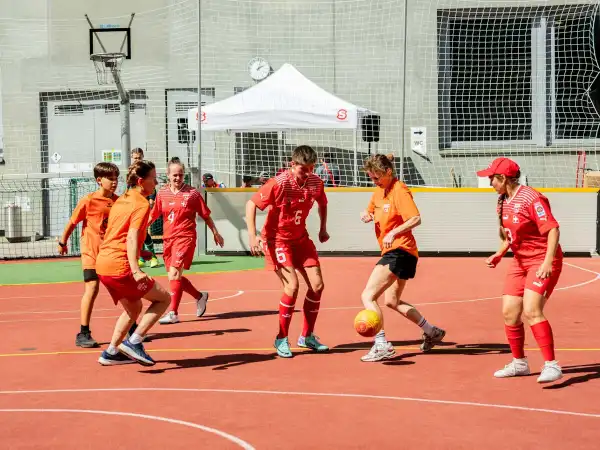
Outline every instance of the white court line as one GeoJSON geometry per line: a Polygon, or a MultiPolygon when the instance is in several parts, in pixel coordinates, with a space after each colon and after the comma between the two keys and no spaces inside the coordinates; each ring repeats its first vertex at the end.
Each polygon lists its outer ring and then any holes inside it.
{"type": "MultiPolygon", "coordinates": [[[[63,294],[59,293],[50,295],[20,296],[0,296],[0,301],[5,300],[35,299],[37,300],[44,299],[71,298],[71,297],[82,298],[82,292],[77,294],[69,293],[63,294]]],[[[281,292],[281,289],[244,289],[244,292],[281,292]]],[[[236,289],[226,289],[222,290],[216,289],[206,289],[210,292],[236,292],[236,289]]],[[[110,298],[110,295],[104,291],[99,293],[98,297],[110,298]]],[[[0,293],[3,287],[7,286],[0,286],[0,293]]],[[[27,284],[22,286],[28,286],[27,284]]]]}
{"type": "MultiPolygon", "coordinates": [[[[0,316],[5,315],[30,314],[50,314],[73,313],[80,313],[80,308],[75,310],[65,310],[33,311],[22,311],[4,312],[0,312],[0,316]]],[[[238,290],[235,294],[231,295],[207,300],[210,302],[232,298],[242,295],[246,291],[238,290]]],[[[104,308],[98,309],[94,308],[94,311],[114,311],[114,308],[104,308]]],[[[181,302],[180,305],[187,304],[196,304],[195,300],[190,302],[181,302]]]]}
{"type": "Polygon", "coordinates": [[[253,446],[239,438],[214,428],[209,427],[185,421],[158,416],[124,412],[95,410],[67,409],[0,409],[0,412],[17,413],[27,412],[42,413],[74,413],[79,414],[83,413],[92,414],[120,416],[139,418],[171,423],[172,424],[181,425],[197,429],[217,435],[234,443],[246,450],[256,450],[253,446]]]}
{"type": "MultiPolygon", "coordinates": [[[[411,303],[415,306],[425,306],[466,303],[470,303],[501,299],[503,296],[494,296],[492,297],[484,297],[480,298],[459,300],[437,302],[415,303],[411,303]]],[[[584,286],[600,280],[600,272],[598,272],[568,263],[563,264],[583,271],[595,274],[595,278],[576,284],[556,288],[555,291],[566,290],[584,286]]],[[[32,314],[48,314],[71,313],[79,313],[81,310],[64,310],[62,311],[26,311],[6,312],[0,313],[0,316],[5,315],[32,314]]],[[[252,289],[248,290],[239,290],[236,294],[215,299],[209,300],[210,302],[235,297],[248,292],[279,292],[279,289],[252,289]]],[[[362,309],[364,306],[343,306],[339,307],[321,307],[319,311],[330,310],[328,311],[341,310],[362,309]]],[[[39,321],[60,320],[72,320],[79,319],[79,317],[70,317],[66,318],[59,318],[39,319],[39,321]]],[[[35,321],[32,319],[17,320],[8,320],[0,321],[0,323],[7,323],[26,322],[35,321]]],[[[119,316],[106,316],[102,317],[94,317],[94,319],[104,319],[115,318],[119,316]]],[[[234,290],[212,290],[209,292],[230,292],[234,290]]],[[[94,311],[111,311],[114,309],[94,309],[94,311]]],[[[38,298],[36,297],[14,297],[15,299],[22,298],[38,298]]],[[[194,314],[179,314],[183,316],[190,316],[194,314]]],[[[181,304],[189,304],[195,302],[185,302],[181,304]]],[[[53,298],[58,297],[56,296],[47,296],[53,298]]]]}
{"type": "MultiPolygon", "coordinates": [[[[492,297],[486,297],[471,299],[438,302],[416,303],[410,303],[415,306],[434,305],[452,304],[463,303],[468,303],[486,301],[499,299],[503,296],[496,296],[492,297]]],[[[563,263],[565,265],[595,274],[595,278],[576,284],[555,288],[555,291],[571,289],[587,285],[600,280],[600,272],[597,272],[568,263],[563,263]]],[[[345,307],[321,307],[320,310],[338,310],[359,309],[363,309],[363,306],[347,306],[345,307]]]]}
{"type": "Polygon", "coordinates": [[[467,406],[514,410],[529,412],[544,413],[552,414],[594,418],[600,418],[600,414],[586,413],[562,410],[536,408],[513,405],[444,400],[409,397],[386,396],[363,394],[339,393],[327,393],[292,391],[243,390],[229,389],[176,388],[99,388],[95,389],[68,389],[44,390],[0,391],[0,395],[11,395],[55,393],[80,393],[103,392],[142,392],[147,391],[166,392],[188,392],[211,393],[246,394],[269,395],[292,396],[346,398],[400,401],[448,405],[467,406]]]}

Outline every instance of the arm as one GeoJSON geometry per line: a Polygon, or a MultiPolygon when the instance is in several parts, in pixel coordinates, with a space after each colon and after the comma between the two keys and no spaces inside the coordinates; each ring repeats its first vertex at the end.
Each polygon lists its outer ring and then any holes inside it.
{"type": "Polygon", "coordinates": [[[155,198],[155,201],[151,202],[149,198],[149,202],[151,208],[152,208],[150,213],[149,224],[151,224],[160,217],[162,216],[162,203],[159,195],[158,192],[155,198]]]}
{"type": "Polygon", "coordinates": [[[330,237],[327,231],[327,220],[328,204],[326,195],[324,190],[324,186],[321,182],[321,189],[319,197],[317,198],[318,206],[318,212],[320,219],[320,224],[319,239],[321,243],[328,241],[330,237]]]}
{"type": "Polygon", "coordinates": [[[64,229],[62,236],[58,243],[58,250],[59,254],[63,255],[67,253],[67,246],[66,244],[72,233],[75,229],[78,223],[82,222],[86,218],[87,214],[88,197],[87,196],[81,199],[77,205],[64,229]]]}
{"type": "Polygon", "coordinates": [[[223,238],[218,231],[215,224],[213,220],[209,215],[208,217],[204,219],[205,222],[213,234],[214,238],[216,244],[223,248],[224,245],[224,240],[223,238]]]}
{"type": "Polygon", "coordinates": [[[133,275],[136,281],[143,277],[138,276],[141,274],[138,262],[138,251],[139,253],[138,242],[139,230],[131,227],[128,231],[126,244],[127,248],[127,258],[133,275]]]}
{"type": "Polygon", "coordinates": [[[261,251],[260,239],[257,235],[256,224],[256,212],[257,206],[252,200],[248,200],[246,204],[246,222],[248,230],[249,244],[251,253],[254,255],[259,255],[261,251]]]}
{"type": "Polygon", "coordinates": [[[58,243],[59,247],[58,252],[59,250],[59,254],[63,255],[67,253],[67,246],[66,244],[69,238],[76,227],[76,226],[77,225],[70,220],[69,221],[65,227],[62,235],[58,243]]]}

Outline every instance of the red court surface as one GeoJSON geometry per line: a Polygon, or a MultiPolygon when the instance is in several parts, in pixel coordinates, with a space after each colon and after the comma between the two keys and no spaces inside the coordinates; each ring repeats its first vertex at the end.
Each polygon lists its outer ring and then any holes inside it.
{"type": "MultiPolygon", "coordinates": [[[[480,258],[421,258],[417,278],[409,283],[404,300],[414,303],[431,323],[447,329],[446,342],[427,354],[419,353],[421,330],[390,310],[385,311],[387,338],[396,345],[397,357],[382,363],[361,363],[360,359],[372,344],[353,331],[353,316],[360,310],[360,294],[376,258],[322,258],[326,288],[316,332],[333,349],[328,355],[296,350],[293,360],[278,359],[272,346],[278,322],[279,287],[274,275],[263,270],[190,276],[191,280],[212,295],[205,318],[195,318],[193,301],[185,296],[178,325],[155,325],[146,347],[158,363],[151,368],[134,364],[105,368],[96,363],[101,349],[80,349],[73,345],[79,326],[80,283],[0,287],[0,437],[0,448],[14,449],[199,448],[294,449],[369,448],[520,449],[597,449],[600,445],[600,332],[600,305],[598,300],[600,259],[567,259],[559,285],[545,310],[554,330],[558,359],[566,376],[550,386],[535,383],[543,361],[527,326],[526,346],[533,374],[524,378],[496,379],[491,374],[512,359],[505,340],[499,300],[508,259],[495,270],[487,269],[480,258]]],[[[92,318],[93,335],[105,347],[120,311],[102,290],[92,318]]],[[[302,294],[292,324],[290,340],[294,345],[302,325],[302,294]]]]}

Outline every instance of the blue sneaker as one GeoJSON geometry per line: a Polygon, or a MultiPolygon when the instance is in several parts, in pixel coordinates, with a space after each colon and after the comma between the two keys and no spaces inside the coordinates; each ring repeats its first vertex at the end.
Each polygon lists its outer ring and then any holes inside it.
{"type": "Polygon", "coordinates": [[[287,337],[283,337],[285,338],[276,338],[275,340],[274,347],[276,348],[278,356],[285,358],[291,358],[293,355],[290,349],[289,342],[287,337]]]}
{"type": "Polygon", "coordinates": [[[316,335],[312,334],[306,337],[302,336],[299,337],[297,345],[303,348],[308,348],[314,351],[319,352],[327,352],[330,348],[323,344],[317,339],[319,339],[316,335]]]}
{"type": "Polygon", "coordinates": [[[123,353],[136,361],[141,364],[145,366],[151,366],[155,364],[155,362],[146,352],[142,343],[138,344],[132,344],[128,339],[119,344],[119,350],[123,353]]]}
{"type": "Polygon", "coordinates": [[[114,355],[109,354],[105,349],[101,355],[98,361],[101,365],[105,366],[116,365],[130,364],[135,362],[124,354],[119,352],[114,355]]]}

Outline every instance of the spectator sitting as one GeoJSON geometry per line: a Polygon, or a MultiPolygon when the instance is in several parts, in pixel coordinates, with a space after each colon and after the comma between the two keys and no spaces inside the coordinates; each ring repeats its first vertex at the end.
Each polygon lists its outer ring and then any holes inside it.
{"type": "Polygon", "coordinates": [[[258,176],[258,181],[261,186],[267,183],[267,182],[270,178],[269,174],[267,172],[263,171],[258,176]]]}
{"type": "Polygon", "coordinates": [[[315,174],[320,177],[326,187],[336,187],[340,185],[340,171],[338,165],[330,162],[332,158],[330,153],[325,153],[321,161],[323,163],[315,169],[315,174]]]}
{"type": "Polygon", "coordinates": [[[205,173],[202,177],[203,182],[202,187],[207,188],[225,188],[225,185],[222,183],[217,183],[214,179],[213,175],[209,173],[205,173]]]}
{"type": "Polygon", "coordinates": [[[244,175],[242,179],[242,183],[241,187],[244,188],[251,188],[252,186],[252,177],[248,175],[244,175]]]}

